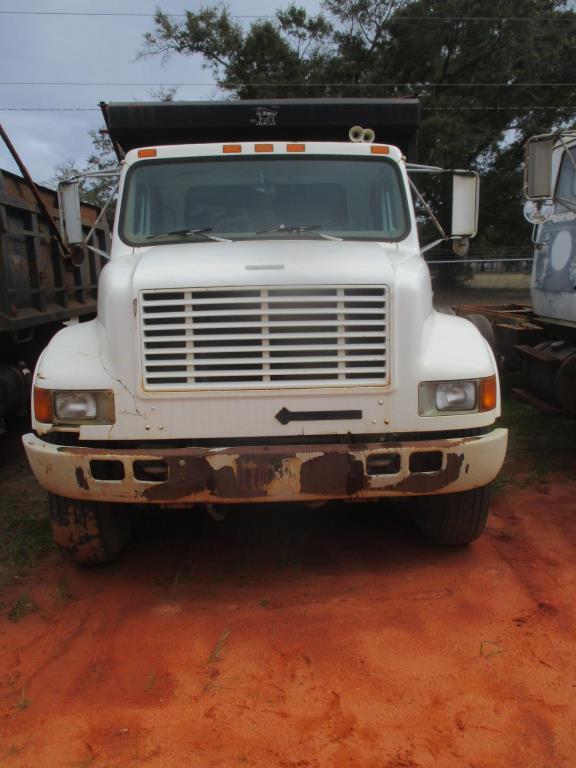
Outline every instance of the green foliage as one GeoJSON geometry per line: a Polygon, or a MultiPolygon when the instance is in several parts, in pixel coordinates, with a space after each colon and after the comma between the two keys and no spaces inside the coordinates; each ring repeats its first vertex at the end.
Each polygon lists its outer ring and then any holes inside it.
{"type": "Polygon", "coordinates": [[[26,568],[36,560],[38,556],[50,549],[52,545],[51,531],[45,493],[40,487],[30,481],[29,467],[23,461],[16,466],[5,466],[0,469],[0,483],[2,487],[2,496],[0,500],[0,589],[15,584],[26,568]]]}
{"type": "Polygon", "coordinates": [[[14,601],[8,614],[9,621],[16,623],[26,616],[38,612],[39,608],[33,599],[27,594],[23,594],[14,601]]]}
{"type": "Polygon", "coordinates": [[[208,664],[214,664],[220,661],[224,649],[231,633],[231,629],[227,628],[222,632],[219,638],[212,650],[208,658],[208,664]]]}
{"type": "Polygon", "coordinates": [[[576,442],[574,438],[574,419],[566,416],[550,416],[543,414],[531,407],[506,396],[507,390],[517,384],[515,375],[503,376],[502,387],[504,393],[503,414],[499,424],[509,429],[509,442],[506,462],[503,471],[497,481],[497,487],[501,488],[517,485],[522,487],[531,482],[541,482],[553,472],[573,474],[576,463],[576,442]]]}
{"type": "Polygon", "coordinates": [[[572,3],[561,0],[505,0],[493,5],[480,0],[323,0],[323,13],[313,16],[294,4],[277,13],[275,20],[256,20],[247,29],[236,23],[226,7],[205,8],[197,12],[188,12],[181,23],[157,9],[154,30],[146,34],[141,55],[200,55],[222,89],[239,98],[317,97],[322,96],[418,96],[423,107],[419,146],[420,161],[450,167],[475,167],[483,176],[480,243],[490,246],[524,244],[529,252],[529,232],[521,213],[521,176],[522,148],[527,136],[574,123],[573,85],[534,87],[532,83],[576,83],[576,16],[572,3]]]}
{"type": "MultiPolygon", "coordinates": [[[[69,161],[58,166],[53,177],[49,182],[49,186],[56,186],[60,181],[83,174],[114,169],[118,166],[118,161],[114,153],[111,141],[107,135],[99,130],[94,129],[89,131],[93,146],[93,151],[83,166],[79,166],[75,161],[69,161]]],[[[89,203],[103,207],[117,188],[117,177],[91,177],[79,180],[82,200],[89,203]]],[[[113,218],[113,210],[111,210],[109,218],[113,218]]]]}

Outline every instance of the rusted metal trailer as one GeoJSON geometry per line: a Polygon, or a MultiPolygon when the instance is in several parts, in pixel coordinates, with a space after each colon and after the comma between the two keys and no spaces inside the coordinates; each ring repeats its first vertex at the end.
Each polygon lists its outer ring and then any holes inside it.
{"type": "Polygon", "coordinates": [[[517,386],[512,388],[512,394],[517,398],[550,415],[563,413],[576,416],[576,328],[574,324],[540,316],[529,305],[511,304],[507,305],[458,305],[453,308],[456,314],[473,322],[492,346],[502,372],[521,372],[517,386]]]}
{"type": "MultiPolygon", "coordinates": [[[[0,169],[0,432],[4,431],[7,418],[26,415],[31,374],[37,358],[49,339],[67,320],[87,318],[95,314],[98,276],[104,263],[103,257],[88,249],[73,261],[62,249],[55,230],[60,220],[57,191],[35,185],[32,189],[28,179],[0,169]]],[[[98,222],[90,239],[90,244],[103,251],[107,250],[109,235],[107,222],[98,222]]],[[[87,234],[97,221],[99,207],[82,203],[82,224],[87,234]]]]}

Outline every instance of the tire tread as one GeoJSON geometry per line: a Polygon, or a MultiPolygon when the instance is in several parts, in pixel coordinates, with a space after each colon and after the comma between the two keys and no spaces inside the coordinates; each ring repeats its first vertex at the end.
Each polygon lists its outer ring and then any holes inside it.
{"type": "Polygon", "coordinates": [[[459,546],[468,544],[477,539],[482,533],[486,525],[489,508],[491,491],[490,484],[479,488],[449,494],[423,498],[419,500],[417,509],[414,514],[414,520],[417,526],[426,537],[440,544],[448,546],[459,546]]]}
{"type": "Polygon", "coordinates": [[[116,509],[117,505],[88,501],[82,501],[49,494],[49,505],[54,541],[64,556],[80,565],[91,565],[111,563],[117,560],[129,538],[129,525],[126,511],[116,509]]]}

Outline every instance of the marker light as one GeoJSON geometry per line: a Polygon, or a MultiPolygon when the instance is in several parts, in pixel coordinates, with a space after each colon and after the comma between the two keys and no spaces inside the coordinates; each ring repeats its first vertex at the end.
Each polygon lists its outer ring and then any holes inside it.
{"type": "Polygon", "coordinates": [[[223,153],[226,154],[230,154],[241,153],[242,149],[241,145],[235,144],[231,144],[229,145],[223,145],[223,153]]]}
{"type": "Polygon", "coordinates": [[[286,148],[288,152],[304,152],[305,150],[305,144],[290,143],[289,145],[288,143],[286,148]]]}
{"type": "Polygon", "coordinates": [[[492,410],[496,407],[497,401],[497,383],[496,376],[493,376],[480,380],[479,385],[479,410],[482,412],[492,410]]]}
{"type": "Polygon", "coordinates": [[[145,149],[139,149],[137,154],[139,158],[147,158],[156,157],[157,155],[157,149],[155,148],[147,148],[145,149]]]}
{"type": "Polygon", "coordinates": [[[51,423],[53,419],[52,398],[52,394],[51,390],[34,387],[33,400],[34,415],[37,421],[44,423],[51,423]]]}
{"type": "Polygon", "coordinates": [[[378,154],[385,155],[389,154],[389,147],[384,145],[371,145],[371,153],[374,154],[378,154]]]}
{"type": "Polygon", "coordinates": [[[259,153],[262,152],[273,152],[274,148],[273,144],[255,144],[255,152],[259,153]]]}

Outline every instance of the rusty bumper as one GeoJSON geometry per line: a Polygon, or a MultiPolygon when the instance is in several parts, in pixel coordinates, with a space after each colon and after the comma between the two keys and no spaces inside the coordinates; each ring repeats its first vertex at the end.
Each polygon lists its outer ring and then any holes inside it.
{"type": "Polygon", "coordinates": [[[299,445],[217,448],[115,449],[60,446],[45,442],[33,434],[24,435],[23,443],[34,474],[40,483],[52,493],[70,498],[116,502],[170,504],[201,502],[227,503],[279,501],[307,501],[448,493],[483,486],[495,478],[503,463],[507,441],[507,429],[496,429],[487,434],[475,437],[382,444],[346,445],[299,445]]]}

